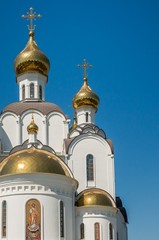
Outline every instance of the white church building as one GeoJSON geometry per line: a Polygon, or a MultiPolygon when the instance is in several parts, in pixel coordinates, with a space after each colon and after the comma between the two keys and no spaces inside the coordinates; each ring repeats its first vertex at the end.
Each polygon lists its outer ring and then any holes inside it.
{"type": "Polygon", "coordinates": [[[2,110],[0,116],[0,235],[0,240],[117,240],[127,240],[127,214],[120,198],[115,196],[114,154],[112,141],[106,137],[105,132],[96,124],[96,114],[99,102],[99,97],[90,89],[86,69],[91,66],[85,61],[80,65],[84,70],[84,77],[81,83],[81,88],[75,95],[72,102],[75,114],[72,126],[70,126],[70,121],[61,108],[54,103],[45,102],[45,85],[47,84],[50,65],[49,59],[38,47],[34,39],[34,29],[33,20],[40,17],[30,8],[29,14],[21,16],[30,20],[29,31],[29,39],[25,47],[15,59],[14,66],[16,77],[16,81],[19,86],[19,101],[11,103],[2,110]]]}

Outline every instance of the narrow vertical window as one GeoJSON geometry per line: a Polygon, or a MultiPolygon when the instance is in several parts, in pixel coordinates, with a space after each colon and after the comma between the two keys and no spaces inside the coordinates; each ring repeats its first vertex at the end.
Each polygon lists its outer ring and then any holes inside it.
{"type": "Polygon", "coordinates": [[[80,239],[84,239],[84,234],[85,236],[84,231],[84,223],[81,223],[80,228],[80,239]]]}
{"type": "Polygon", "coordinates": [[[109,239],[112,240],[113,240],[113,228],[111,222],[109,225],[109,239]]]}
{"type": "Polygon", "coordinates": [[[6,201],[3,201],[2,204],[2,237],[5,238],[6,236],[6,227],[7,215],[6,217],[7,206],[6,201]]]}
{"type": "Polygon", "coordinates": [[[63,201],[60,201],[60,237],[64,237],[64,206],[63,201]]]}
{"type": "Polygon", "coordinates": [[[95,223],[95,227],[94,225],[95,229],[95,240],[100,240],[100,224],[99,223],[95,223]]]}
{"type": "Polygon", "coordinates": [[[86,158],[86,162],[87,172],[87,181],[93,181],[94,179],[94,172],[93,159],[93,155],[89,154],[88,154],[86,158]]]}
{"type": "Polygon", "coordinates": [[[117,231],[117,240],[119,240],[119,236],[117,231]]]}
{"type": "Polygon", "coordinates": [[[87,111],[86,114],[86,122],[88,122],[89,115],[87,111]]]}
{"type": "Polygon", "coordinates": [[[40,84],[39,89],[39,99],[42,100],[42,86],[40,84]]]}
{"type": "Polygon", "coordinates": [[[22,88],[22,100],[26,99],[25,98],[25,85],[23,85],[22,88]]]}
{"type": "Polygon", "coordinates": [[[30,85],[30,98],[34,98],[34,84],[32,82],[30,85]]]}

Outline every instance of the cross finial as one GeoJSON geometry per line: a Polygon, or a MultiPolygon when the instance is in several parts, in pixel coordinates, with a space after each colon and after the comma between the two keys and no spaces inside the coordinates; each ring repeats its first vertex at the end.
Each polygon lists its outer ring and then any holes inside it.
{"type": "Polygon", "coordinates": [[[87,63],[85,58],[83,61],[83,64],[79,64],[76,66],[81,67],[84,69],[83,75],[85,79],[86,77],[87,79],[88,74],[86,70],[87,70],[87,69],[92,67],[92,65],[87,63]]]}
{"type": "Polygon", "coordinates": [[[29,25],[28,26],[29,31],[34,31],[35,29],[36,24],[35,26],[33,22],[33,21],[37,19],[37,18],[41,18],[41,14],[35,14],[37,13],[32,11],[34,10],[31,6],[30,8],[30,12],[27,12],[27,15],[24,15],[23,13],[22,18],[25,18],[30,21],[29,25]]]}

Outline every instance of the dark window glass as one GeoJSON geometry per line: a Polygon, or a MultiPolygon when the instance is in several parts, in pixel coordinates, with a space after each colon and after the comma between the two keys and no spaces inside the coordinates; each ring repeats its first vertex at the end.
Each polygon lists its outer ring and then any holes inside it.
{"type": "Polygon", "coordinates": [[[42,86],[40,84],[39,89],[39,99],[42,100],[42,86]]]}
{"type": "Polygon", "coordinates": [[[25,98],[25,85],[23,85],[22,88],[22,100],[26,99],[25,98]]]}
{"type": "Polygon", "coordinates": [[[64,237],[64,206],[62,201],[60,201],[60,237],[64,237]]]}
{"type": "Polygon", "coordinates": [[[111,222],[109,225],[109,239],[112,240],[113,240],[113,228],[111,222]]]}
{"type": "Polygon", "coordinates": [[[86,122],[88,122],[89,115],[87,111],[86,114],[86,122]]]}
{"type": "Polygon", "coordinates": [[[84,223],[81,223],[80,228],[80,239],[84,239],[84,223]]]}
{"type": "Polygon", "coordinates": [[[30,85],[30,98],[34,98],[34,84],[32,82],[30,85]]]}
{"type": "Polygon", "coordinates": [[[2,204],[2,237],[6,237],[6,225],[7,215],[6,217],[7,206],[6,201],[3,201],[2,204]]]}
{"type": "Polygon", "coordinates": [[[94,172],[93,159],[93,155],[89,154],[88,154],[86,158],[87,173],[87,181],[93,181],[94,179],[94,172]]]}

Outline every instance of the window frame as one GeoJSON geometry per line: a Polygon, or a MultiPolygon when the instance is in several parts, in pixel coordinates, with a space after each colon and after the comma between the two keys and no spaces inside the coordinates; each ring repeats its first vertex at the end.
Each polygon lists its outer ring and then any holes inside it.
{"type": "Polygon", "coordinates": [[[35,89],[34,83],[30,83],[30,98],[33,99],[35,95],[35,91],[34,93],[35,89]]]}
{"type": "Polygon", "coordinates": [[[43,98],[43,92],[42,85],[39,85],[39,99],[42,100],[43,98]]]}
{"type": "Polygon", "coordinates": [[[109,223],[109,240],[113,240],[113,227],[111,223],[109,223]]]}
{"type": "Polygon", "coordinates": [[[97,222],[94,224],[94,228],[95,240],[100,240],[100,224],[101,223],[97,222]]]}
{"type": "Polygon", "coordinates": [[[85,228],[84,223],[81,223],[80,226],[80,239],[84,239],[85,237],[85,228]]]}
{"type": "Polygon", "coordinates": [[[65,224],[64,217],[64,204],[62,200],[60,200],[60,205],[59,203],[60,207],[60,237],[63,238],[64,238],[65,234],[65,231],[64,233],[65,229],[64,224],[65,224]]]}
{"type": "Polygon", "coordinates": [[[23,83],[22,88],[22,100],[26,99],[25,98],[25,85],[23,83]]]}
{"type": "Polygon", "coordinates": [[[87,154],[86,159],[86,170],[87,182],[92,181],[94,181],[94,156],[91,154],[87,154]]]}
{"type": "Polygon", "coordinates": [[[2,238],[6,238],[7,226],[7,203],[5,199],[2,203],[2,217],[1,215],[2,219],[2,238]]]}

